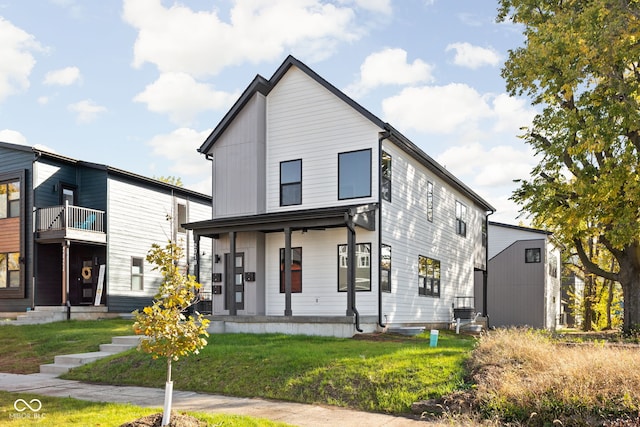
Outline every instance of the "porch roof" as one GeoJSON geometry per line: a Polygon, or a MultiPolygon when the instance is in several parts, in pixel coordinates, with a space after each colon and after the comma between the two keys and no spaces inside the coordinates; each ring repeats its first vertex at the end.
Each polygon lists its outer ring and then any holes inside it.
{"type": "Polygon", "coordinates": [[[313,209],[269,213],[244,216],[220,218],[183,224],[184,228],[193,230],[197,235],[216,238],[221,234],[232,232],[250,231],[271,232],[281,232],[288,228],[292,230],[333,228],[347,226],[350,217],[355,225],[371,231],[375,230],[375,211],[379,206],[375,203],[363,205],[352,205],[313,209]]]}

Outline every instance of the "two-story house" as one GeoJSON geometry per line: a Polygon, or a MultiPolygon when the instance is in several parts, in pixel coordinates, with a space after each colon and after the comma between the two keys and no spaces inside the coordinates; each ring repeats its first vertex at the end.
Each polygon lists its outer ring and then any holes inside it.
{"type": "Polygon", "coordinates": [[[198,150],[212,163],[213,193],[213,218],[185,225],[198,236],[214,238],[213,326],[229,332],[279,332],[347,336],[363,331],[370,332],[384,327],[447,326],[451,321],[456,297],[473,297],[474,270],[486,270],[486,217],[494,208],[390,125],[363,108],[300,61],[289,56],[268,80],[258,74],[198,150]]]}
{"type": "MultiPolygon", "coordinates": [[[[526,326],[553,330],[563,322],[563,308],[561,294],[561,250],[551,241],[551,233],[543,230],[494,222],[489,222],[489,267],[486,311],[489,317],[489,325],[497,327],[506,326],[526,326]]],[[[480,295],[480,290],[476,287],[476,295],[480,295]]]]}
{"type": "Polygon", "coordinates": [[[210,239],[202,239],[198,249],[191,233],[182,227],[182,223],[211,217],[211,197],[111,167],[77,160],[31,147],[0,142],[0,311],[4,317],[29,310],[33,318],[45,312],[51,318],[83,318],[98,313],[128,313],[149,304],[157,291],[161,276],[144,260],[153,243],[164,244],[172,240],[183,246],[188,254],[183,261],[185,270],[195,274],[198,261],[203,283],[209,285],[212,253],[210,239]]]}

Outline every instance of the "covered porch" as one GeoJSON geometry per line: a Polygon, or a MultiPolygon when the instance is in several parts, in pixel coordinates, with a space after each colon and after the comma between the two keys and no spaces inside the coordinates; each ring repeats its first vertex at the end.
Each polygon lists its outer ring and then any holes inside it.
{"type": "MultiPolygon", "coordinates": [[[[316,334],[346,336],[352,336],[354,329],[362,333],[362,326],[375,329],[376,323],[375,315],[365,319],[360,317],[356,303],[356,228],[375,232],[375,213],[378,204],[368,204],[263,214],[239,217],[214,219],[195,223],[185,224],[185,228],[192,229],[197,243],[202,236],[226,240],[224,271],[233,273],[214,275],[213,294],[224,298],[225,306],[224,312],[214,310],[212,327],[224,328],[225,331],[308,333],[325,325],[323,333],[318,330],[316,334]],[[292,251],[292,232],[297,231],[319,231],[342,228],[346,230],[347,254],[346,303],[343,316],[310,316],[301,308],[296,308],[292,303],[292,288],[296,285],[294,281],[292,251]],[[237,239],[244,234],[265,234],[282,233],[284,245],[282,252],[282,281],[281,290],[284,300],[284,309],[281,315],[245,315],[237,303],[243,296],[237,294],[242,291],[237,285],[235,265],[228,265],[229,260],[236,260],[238,252],[237,239]],[[351,333],[339,332],[345,326],[351,333]]],[[[265,282],[264,271],[245,273],[248,280],[265,282]]],[[[278,283],[264,283],[269,287],[279,286],[278,283]]]]}

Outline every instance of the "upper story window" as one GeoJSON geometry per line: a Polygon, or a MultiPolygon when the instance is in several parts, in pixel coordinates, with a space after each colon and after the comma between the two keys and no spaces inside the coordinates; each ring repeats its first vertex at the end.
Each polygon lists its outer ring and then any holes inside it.
{"type": "Polygon", "coordinates": [[[180,204],[180,202],[177,206],[177,225],[176,229],[177,229],[179,233],[186,233],[186,229],[183,226],[183,224],[187,223],[187,206],[184,204],[180,204]]]}
{"type": "Polygon", "coordinates": [[[467,207],[462,202],[456,201],[455,209],[456,221],[456,233],[461,236],[466,237],[466,233],[467,223],[466,225],[467,217],[467,207]]]}
{"type": "Polygon", "coordinates": [[[433,222],[434,199],[434,187],[432,182],[428,181],[427,184],[427,220],[431,222],[433,222]]]}
{"type": "Polygon", "coordinates": [[[280,206],[298,205],[302,203],[302,159],[280,162],[280,206]]]}
{"type": "Polygon", "coordinates": [[[338,200],[366,197],[371,197],[371,149],[357,151],[341,153],[338,154],[338,200]]]}
{"type": "Polygon", "coordinates": [[[539,248],[529,248],[525,249],[525,262],[528,263],[540,263],[541,261],[541,249],[539,248]]]}
{"type": "Polygon", "coordinates": [[[14,181],[10,181],[0,182],[0,219],[18,217],[20,216],[20,183],[19,179],[14,181]]]}
{"type": "Polygon", "coordinates": [[[392,157],[387,153],[383,151],[381,157],[381,195],[384,200],[391,202],[392,188],[391,177],[392,157]]]}

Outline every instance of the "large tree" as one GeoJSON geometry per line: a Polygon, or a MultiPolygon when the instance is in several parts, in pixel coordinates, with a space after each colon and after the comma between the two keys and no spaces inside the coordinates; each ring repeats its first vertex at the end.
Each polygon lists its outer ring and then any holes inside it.
{"type": "Polygon", "coordinates": [[[622,285],[624,302],[624,330],[629,331],[640,326],[640,81],[640,0],[499,0],[498,21],[510,20],[523,26],[525,41],[523,46],[510,51],[502,73],[510,95],[528,95],[541,110],[523,136],[534,148],[539,157],[539,163],[532,172],[530,179],[522,181],[512,197],[527,212],[550,223],[573,243],[583,264],[590,272],[610,280],[618,281],[622,285]],[[617,268],[612,271],[610,265],[601,265],[589,255],[585,243],[594,239],[606,248],[617,261],[617,268]]]}

